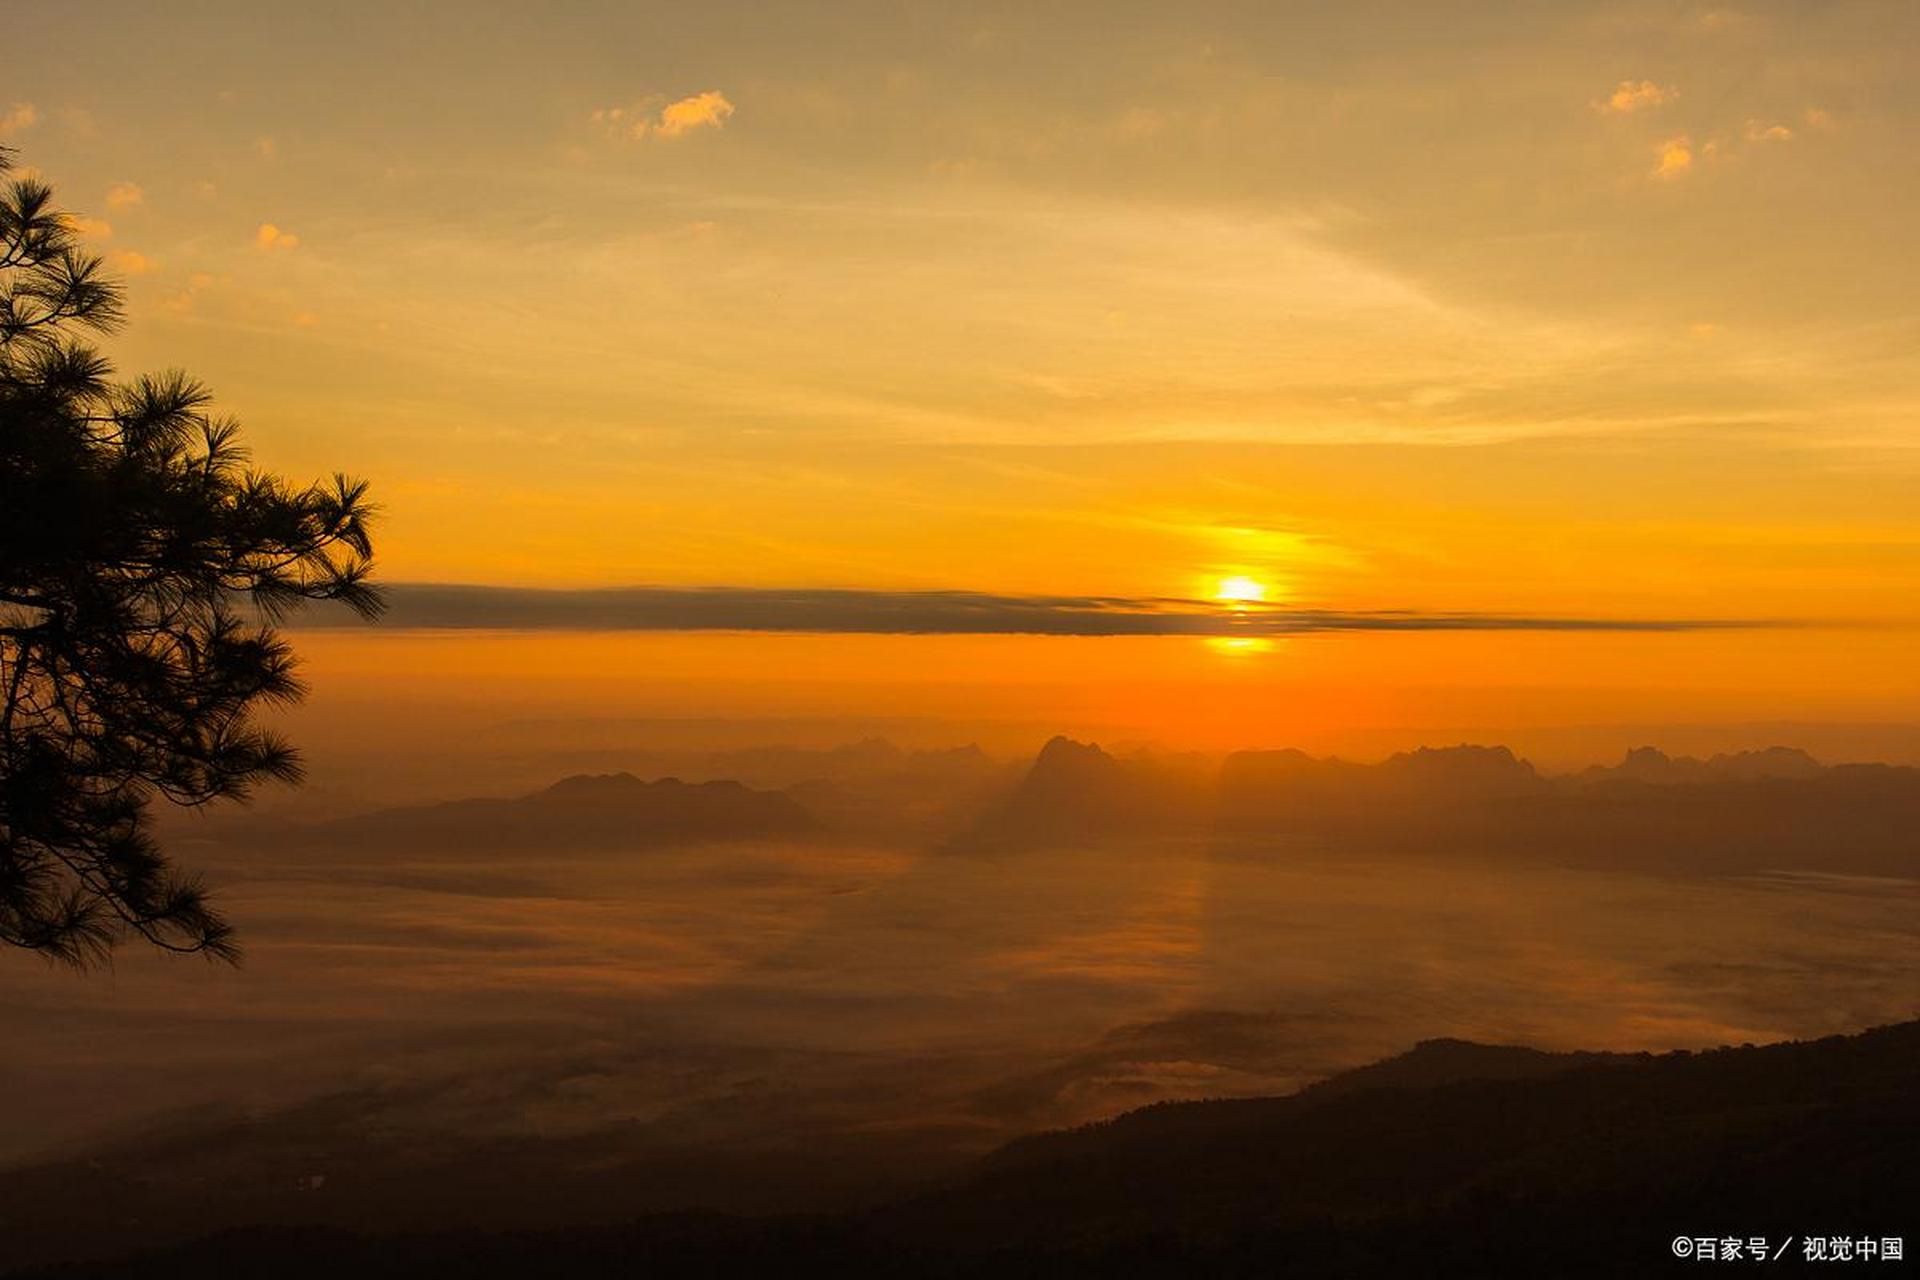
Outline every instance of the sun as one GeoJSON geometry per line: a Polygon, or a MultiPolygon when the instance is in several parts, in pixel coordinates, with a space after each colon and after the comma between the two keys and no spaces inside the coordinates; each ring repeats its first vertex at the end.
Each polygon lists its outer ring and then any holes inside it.
{"type": "Polygon", "coordinates": [[[1231,576],[1220,579],[1214,597],[1220,601],[1242,604],[1263,602],[1267,596],[1268,586],[1250,577],[1244,576],[1231,576]]]}

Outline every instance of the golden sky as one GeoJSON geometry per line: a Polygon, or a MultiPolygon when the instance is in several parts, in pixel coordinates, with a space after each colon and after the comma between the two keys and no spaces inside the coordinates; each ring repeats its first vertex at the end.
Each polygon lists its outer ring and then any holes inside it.
{"type": "Polygon", "coordinates": [[[1277,608],[1793,623],[1673,634],[1430,633],[1311,636],[1237,647],[1191,638],[316,636],[315,681],[508,671],[627,681],[637,665],[675,689],[750,704],[776,668],[789,683],[768,701],[858,704],[1034,711],[1194,737],[1269,741],[1347,721],[1457,723],[1920,718],[1910,646],[1920,559],[1919,290],[1920,11],[1906,4],[1393,4],[754,4],[36,6],[12,16],[0,84],[0,138],[48,178],[130,283],[132,326],[110,346],[126,371],[182,365],[211,383],[268,465],[300,475],[346,468],[375,482],[386,579],[563,588],[642,584],[1204,598],[1245,577],[1277,608]]]}

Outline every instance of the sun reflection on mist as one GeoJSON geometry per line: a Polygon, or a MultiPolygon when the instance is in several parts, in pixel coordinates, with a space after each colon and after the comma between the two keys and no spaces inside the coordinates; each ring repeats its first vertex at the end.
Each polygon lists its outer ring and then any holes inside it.
{"type": "Polygon", "coordinates": [[[1277,641],[1272,638],[1243,636],[1217,636],[1205,638],[1204,644],[1213,652],[1232,657],[1245,657],[1274,652],[1278,646],[1277,641]]]}

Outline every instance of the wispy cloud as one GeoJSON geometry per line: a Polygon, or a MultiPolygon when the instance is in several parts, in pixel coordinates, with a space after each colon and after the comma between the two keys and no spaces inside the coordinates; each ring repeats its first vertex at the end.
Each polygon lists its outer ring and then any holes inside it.
{"type": "Polygon", "coordinates": [[[612,136],[639,140],[650,137],[677,138],[701,129],[720,129],[735,112],[735,106],[721,91],[709,90],[667,103],[656,112],[653,108],[654,99],[631,108],[619,107],[597,109],[590,115],[591,122],[612,136]]]}
{"type": "Polygon", "coordinates": [[[299,237],[271,223],[263,223],[258,228],[254,237],[256,248],[267,251],[280,251],[291,250],[298,247],[300,243],[299,237]]]}
{"type": "Polygon", "coordinates": [[[205,272],[195,272],[189,277],[185,287],[163,299],[162,305],[169,311],[184,314],[193,310],[202,295],[219,283],[215,276],[205,272]]]}
{"type": "Polygon", "coordinates": [[[1657,159],[1651,172],[1653,177],[1664,180],[1676,179],[1690,172],[1693,166],[1694,156],[1691,140],[1684,135],[1662,142],[1657,149],[1657,159]]]}
{"type": "Polygon", "coordinates": [[[107,190],[105,200],[108,207],[117,209],[134,207],[144,204],[145,192],[139,185],[129,181],[114,182],[107,190]]]}
{"type": "Polygon", "coordinates": [[[64,222],[73,233],[87,239],[100,240],[111,239],[114,233],[112,225],[105,220],[70,214],[64,216],[64,222]]]}
{"type": "MultiPolygon", "coordinates": [[[[396,584],[389,588],[390,609],[383,625],[401,629],[623,631],[729,631],[774,633],[1046,635],[1069,636],[1282,636],[1331,632],[1522,631],[1675,632],[1779,625],[1768,621],[1584,617],[1414,610],[1340,610],[1272,608],[1176,598],[1006,595],[980,592],[728,587],[685,588],[539,589],[456,584],[396,584]]],[[[360,625],[330,610],[301,614],[293,624],[306,629],[360,625]]]]}
{"type": "Polygon", "coordinates": [[[1662,86],[1649,80],[1635,80],[1627,79],[1619,82],[1609,95],[1594,102],[1595,109],[1608,114],[1625,114],[1666,104],[1676,99],[1679,95],[1677,90],[1669,86],[1662,86]]]}
{"type": "Polygon", "coordinates": [[[707,91],[671,103],[662,110],[654,132],[667,137],[676,137],[696,129],[708,127],[720,128],[735,111],[734,104],[718,91],[707,91]]]}

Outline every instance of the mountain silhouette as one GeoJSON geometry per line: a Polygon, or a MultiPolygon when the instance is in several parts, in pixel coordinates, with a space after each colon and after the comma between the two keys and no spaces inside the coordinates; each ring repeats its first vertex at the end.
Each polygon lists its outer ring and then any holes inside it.
{"type": "Polygon", "coordinates": [[[1777,746],[1759,750],[1717,754],[1705,761],[1690,757],[1672,757],[1652,746],[1631,748],[1617,766],[1593,766],[1579,776],[1585,782],[1632,781],[1658,785],[1679,785],[1771,779],[1806,779],[1824,774],[1825,766],[1800,749],[1777,746]]]}
{"type": "Polygon", "coordinates": [[[1093,814],[1122,801],[1127,785],[1127,772],[1118,761],[1097,744],[1083,743],[1057,735],[1044,745],[1008,806],[1012,811],[1037,813],[1077,809],[1093,814]]]}
{"type": "MultiPolygon", "coordinates": [[[[1580,1241],[1589,1257],[1526,1274],[1640,1274],[1663,1267],[1673,1235],[1705,1233],[1707,1223],[1748,1222],[1742,1234],[1796,1235],[1805,1218],[1847,1223],[1852,1234],[1910,1235],[1919,1221],[1900,1174],[1920,1135],[1920,1102],[1910,1085],[1920,1067],[1920,1022],[1848,1037],[1692,1054],[1551,1055],[1442,1042],[1288,1098],[1166,1104],[1085,1129],[1024,1140],[988,1162],[972,1180],[903,1208],[900,1227],[922,1242],[994,1241],[1017,1252],[1049,1254],[1068,1241],[1115,1259],[1173,1240],[1203,1260],[1320,1251],[1337,1259],[1417,1241],[1455,1253],[1545,1247],[1555,1238],[1580,1241]]],[[[1401,1274],[1391,1269],[1308,1270],[1305,1274],[1401,1274]]],[[[1482,1274],[1521,1274],[1486,1260],[1482,1274]]]]}
{"type": "Polygon", "coordinates": [[[1240,752],[1228,757],[1221,770],[1215,824],[1226,835],[1302,837],[1325,849],[1427,856],[1469,855],[1675,873],[1717,873],[1785,870],[1905,877],[1920,873],[1920,770],[1886,765],[1822,765],[1803,752],[1779,747],[1697,760],[1670,757],[1652,748],[1633,749],[1618,765],[1560,777],[1543,776],[1505,748],[1455,747],[1402,753],[1374,766],[1314,758],[1297,751],[1240,752]]]}
{"type": "Polygon", "coordinates": [[[956,842],[961,847],[1012,847],[1063,842],[1097,841],[1118,835],[1137,835],[1195,825],[1204,813],[1205,780],[1196,779],[1186,761],[1171,762],[1145,757],[1118,758],[1097,745],[1055,735],[1042,748],[1012,792],[988,807],[971,829],[956,842]]]}
{"type": "Polygon", "coordinates": [[[1289,847],[1429,857],[1521,858],[1536,862],[1686,874],[1785,871],[1905,877],[1920,873],[1920,770],[1892,765],[1823,765],[1801,750],[1784,747],[1719,755],[1703,761],[1636,747],[1619,764],[1562,776],[1544,775],[1504,746],[1462,745],[1400,752],[1374,765],[1312,756],[1294,749],[1236,752],[1210,772],[1190,759],[1112,754],[1094,745],[1058,736],[1047,743],[1015,786],[981,811],[948,848],[1011,849],[1170,834],[1232,838],[1284,837],[1289,847]]]}
{"type": "Polygon", "coordinates": [[[1221,769],[1219,815],[1223,825],[1231,829],[1289,826],[1345,816],[1378,817],[1384,804],[1395,810],[1417,805],[1430,811],[1536,794],[1548,785],[1529,763],[1519,759],[1505,746],[1463,745],[1398,753],[1375,765],[1356,764],[1335,758],[1318,759],[1296,750],[1237,752],[1227,758],[1221,769]]]}
{"type": "Polygon", "coordinates": [[[1417,797],[1443,792],[1458,797],[1490,798],[1531,794],[1541,788],[1542,780],[1529,762],[1517,758],[1508,747],[1501,746],[1462,745],[1442,748],[1423,747],[1391,756],[1377,768],[1380,779],[1388,789],[1400,790],[1417,797]]]}

